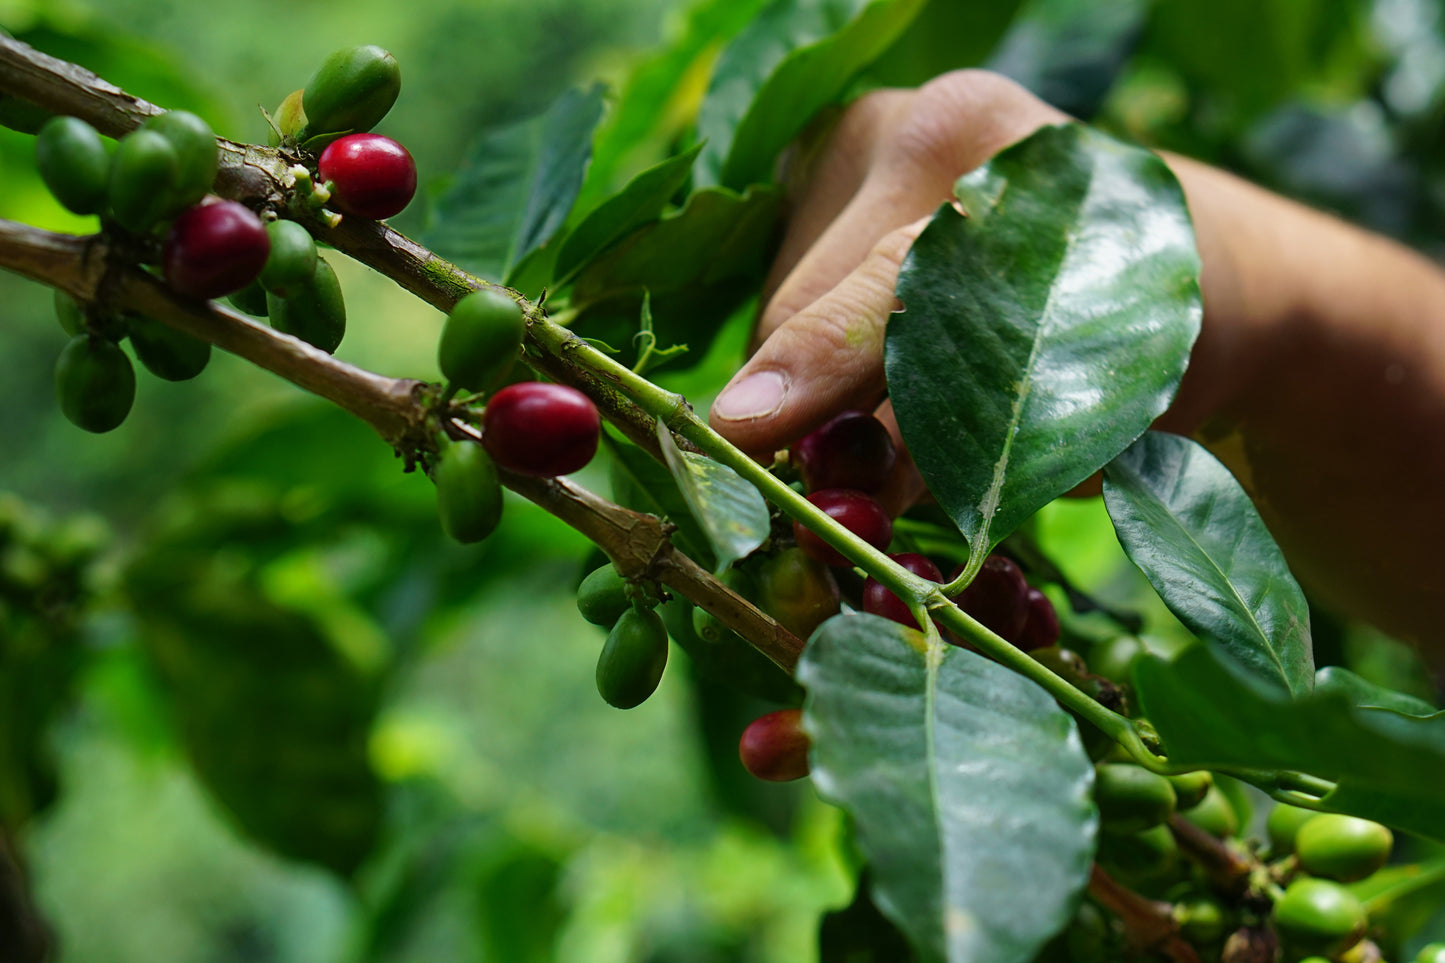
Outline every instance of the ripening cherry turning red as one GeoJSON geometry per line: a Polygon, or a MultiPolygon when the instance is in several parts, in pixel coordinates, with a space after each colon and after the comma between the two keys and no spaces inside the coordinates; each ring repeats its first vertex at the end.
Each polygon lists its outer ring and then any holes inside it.
{"type": "Polygon", "coordinates": [[[342,213],[377,220],[393,216],[405,208],[414,195],[417,184],[416,165],[410,153],[398,142],[378,134],[358,133],[342,137],[327,146],[318,158],[318,173],[321,181],[330,183],[332,195],[329,204],[342,213]]]}

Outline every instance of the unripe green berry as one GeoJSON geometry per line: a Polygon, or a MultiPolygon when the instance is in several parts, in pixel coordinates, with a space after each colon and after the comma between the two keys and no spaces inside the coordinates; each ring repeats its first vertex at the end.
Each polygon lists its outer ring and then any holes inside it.
{"type": "Polygon", "coordinates": [[[503,497],[496,467],[484,449],[476,443],[443,441],[436,465],[432,468],[432,477],[437,489],[439,515],[443,531],[457,541],[467,545],[483,540],[495,530],[500,520],[503,507],[503,497]]]}
{"type": "Polygon", "coordinates": [[[108,199],[114,219],[125,228],[138,233],[147,231],[169,211],[178,176],[180,160],[172,143],[160,133],[140,128],[121,140],[111,161],[108,185],[108,199]]]}
{"type": "Polygon", "coordinates": [[[1349,948],[1363,936],[1367,922],[1364,908],[1359,899],[1347,889],[1334,882],[1301,876],[1293,881],[1273,908],[1273,920],[1276,931],[1293,951],[1302,955],[1313,953],[1333,957],[1349,948]]]}
{"type": "Polygon", "coordinates": [[[196,377],[207,365],[211,356],[211,344],[159,321],[133,314],[128,321],[129,338],[137,357],[147,369],[156,376],[169,381],[184,381],[196,377]]]}
{"type": "Polygon", "coordinates": [[[84,430],[96,433],[108,432],[122,424],[132,405],[135,395],[135,375],[130,360],[117,344],[101,338],[81,335],[73,339],[61,353],[55,371],[55,384],[62,411],[71,422],[84,430]]]}
{"type": "Polygon", "coordinates": [[[1168,780],[1139,766],[1126,763],[1107,763],[1096,766],[1095,799],[1099,809],[1101,827],[1109,832],[1124,834],[1138,832],[1161,824],[1173,813],[1176,803],[1175,793],[1168,780]]]}
{"type": "Polygon", "coordinates": [[[110,172],[110,158],[100,134],[91,126],[78,118],[56,116],[48,120],[40,129],[35,142],[37,167],[42,180],[60,203],[74,214],[97,214],[104,208],[110,172]]]}
{"type": "Polygon", "coordinates": [[[1297,833],[1304,823],[1318,814],[1314,811],[1278,802],[1269,813],[1266,823],[1266,831],[1271,844],[1271,857],[1278,858],[1294,852],[1297,833]]]}
{"type": "Polygon", "coordinates": [[[175,150],[177,159],[177,171],[165,209],[167,214],[177,213],[195,204],[209,193],[218,172],[219,154],[215,133],[206,122],[196,114],[181,110],[173,110],[147,119],[140,129],[156,133],[167,139],[175,150]]]}
{"type": "Polygon", "coordinates": [[[304,89],[302,99],[307,125],[301,136],[303,140],[322,134],[369,131],[387,114],[399,95],[401,81],[399,65],[393,55],[379,46],[367,45],[336,50],[318,67],[304,89]]]}
{"type": "Polygon", "coordinates": [[[443,375],[456,387],[469,391],[486,390],[516,358],[526,327],[523,310],[515,300],[492,288],[485,288],[471,292],[457,303],[445,322],[438,346],[438,363],[443,375]]]}
{"type": "Polygon", "coordinates": [[[1415,958],[1414,963],[1445,963],[1445,943],[1435,942],[1422,947],[1415,958]]]}
{"type": "Polygon", "coordinates": [[[346,325],[346,308],[340,284],[334,271],[324,258],[318,257],[312,280],[291,297],[283,298],[268,292],[267,307],[272,326],[277,330],[298,338],[328,353],[334,352],[344,337],[346,325]]]}
{"type": "Polygon", "coordinates": [[[1213,778],[1210,772],[1202,770],[1167,777],[1176,794],[1177,810],[1183,812],[1191,809],[1204,801],[1213,784],[1213,778]]]}
{"type": "Polygon", "coordinates": [[[1387,863],[1393,844],[1393,835],[1388,828],[1372,821],[1340,814],[1324,813],[1305,821],[1296,834],[1295,851],[1302,868],[1311,875],[1347,882],[1361,880],[1373,874],[1387,863]]]}
{"type": "Polygon", "coordinates": [[[584,619],[592,624],[611,628],[631,604],[627,591],[627,582],[610,563],[601,566],[587,575],[578,587],[577,596],[577,608],[584,619]]]}
{"type": "Polygon", "coordinates": [[[610,632],[597,663],[596,682],[599,693],[605,701],[616,708],[629,709],[641,704],[656,690],[664,670],[668,651],[668,638],[661,617],[654,611],[633,606],[624,611],[610,632]]]}
{"type": "Polygon", "coordinates": [[[54,308],[61,328],[72,337],[82,334],[86,328],[84,310],[77,301],[65,292],[57,288],[54,292],[54,308]]]}
{"type": "Polygon", "coordinates": [[[1182,814],[1185,819],[1214,836],[1222,839],[1234,836],[1239,830],[1239,818],[1229,798],[1216,786],[1212,785],[1198,804],[1182,814]]]}
{"type": "Polygon", "coordinates": [[[282,219],[267,223],[266,228],[270,241],[270,252],[258,280],[266,290],[284,298],[295,296],[310,282],[315,274],[318,256],[316,244],[305,228],[295,221],[282,219]]]}

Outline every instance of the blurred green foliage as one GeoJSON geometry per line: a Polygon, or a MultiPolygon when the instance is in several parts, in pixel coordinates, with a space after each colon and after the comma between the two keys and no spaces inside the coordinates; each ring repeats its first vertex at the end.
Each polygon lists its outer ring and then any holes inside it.
{"type": "MultiPolygon", "coordinates": [[[[194,384],[143,379],[134,413],[120,431],[85,437],[54,410],[50,370],[64,341],[45,288],[1,275],[0,488],[49,513],[47,525],[96,512],[117,540],[86,577],[97,598],[83,621],[63,606],[0,609],[0,720],[32,700],[4,735],[41,733],[0,750],[26,778],[0,787],[0,830],[17,840],[63,960],[337,961],[800,961],[814,958],[821,914],[849,905],[855,881],[838,816],[805,787],[763,785],[743,775],[733,749],[741,726],[770,705],[717,685],[683,658],[673,658],[658,698],[624,715],[596,698],[591,672],[603,635],[571,609],[587,542],[533,507],[510,497],[503,528],[484,544],[461,549],[441,537],[429,483],[402,466],[368,429],[267,374],[222,354],[194,384]],[[126,568],[132,606],[112,589],[126,568]]],[[[1017,5],[933,0],[921,24],[949,24],[990,41],[946,46],[920,26],[855,85],[916,80],[945,68],[983,64],[1010,74],[1069,111],[1132,140],[1197,156],[1431,250],[1445,237],[1445,19],[1440,0],[1129,0],[1033,0],[1017,5]]],[[[442,197],[484,131],[534,115],[570,86],[603,77],[622,93],[596,139],[602,184],[583,188],[587,208],[675,146],[720,48],[758,4],[664,0],[355,0],[345,6],[277,0],[0,0],[0,28],[163,106],[191,108],[232,139],[265,140],[259,107],[274,108],[333,48],[379,42],[402,63],[403,95],[379,130],[405,142],[419,162],[427,200],[442,197]]],[[[1029,530],[1069,583],[1102,604],[1142,612],[1153,647],[1177,645],[1181,630],[1123,557],[1097,500],[1050,505],[1029,530]]],[[[387,374],[433,379],[440,315],[356,264],[334,259],[356,317],[340,357],[387,374]]],[[[752,303],[725,277],[701,326],[669,337],[693,339],[694,352],[657,377],[702,408],[740,359],[752,303]]],[[[30,138],[0,129],[0,216],[61,230],[93,230],[49,198],[32,169],[30,138]]],[[[1337,626],[1320,653],[1384,684],[1430,694],[1417,659],[1351,626],[1337,626]]],[[[637,309],[631,293],[598,303],[592,323],[623,344],[637,309]]],[[[1069,617],[1065,637],[1083,651],[1100,633],[1100,612],[1069,617]]],[[[416,234],[432,219],[425,198],[395,223],[416,234]]],[[[763,251],[750,237],[735,259],[756,271],[763,251]]],[[[582,480],[606,491],[608,468],[599,462],[582,480]]]]}

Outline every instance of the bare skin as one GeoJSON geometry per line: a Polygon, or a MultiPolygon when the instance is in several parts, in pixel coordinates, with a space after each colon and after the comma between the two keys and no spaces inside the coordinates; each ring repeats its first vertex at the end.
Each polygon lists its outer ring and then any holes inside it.
{"type": "MultiPolygon", "coordinates": [[[[1193,216],[1202,260],[1203,327],[1178,397],[1155,427],[1194,436],[1210,445],[1245,484],[1301,581],[1328,604],[1418,645],[1437,663],[1445,662],[1445,311],[1445,273],[1421,255],[1182,156],[1165,156],[1183,186],[1193,216]]],[[[883,374],[883,328],[898,305],[892,290],[910,244],[960,175],[1042,126],[1069,119],[1008,80],[976,70],[940,76],[917,91],[875,91],[851,105],[822,142],[794,156],[787,179],[795,201],[784,242],[769,279],[752,356],[712,406],[713,427],[745,450],[763,454],[783,448],[842,409],[876,406],[891,425],[883,374]]],[[[905,458],[885,499],[899,509],[922,494],[923,485],[905,458]]]]}

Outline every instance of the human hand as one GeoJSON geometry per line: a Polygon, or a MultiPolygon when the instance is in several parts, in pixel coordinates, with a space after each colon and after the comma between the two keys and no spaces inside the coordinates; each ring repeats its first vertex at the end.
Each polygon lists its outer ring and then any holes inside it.
{"type": "MultiPolygon", "coordinates": [[[[711,424],[741,449],[765,456],[784,448],[843,409],[874,409],[884,397],[883,336],[888,317],[898,306],[893,290],[902,260],[934,211],[951,197],[955,179],[1043,125],[1068,121],[1068,117],[1001,76],[974,69],[945,74],[916,90],[879,90],[863,96],[846,110],[819,147],[801,146],[786,176],[794,202],[783,242],[764,289],[764,306],[754,338],[755,353],[712,404],[711,424]]],[[[903,457],[881,499],[896,513],[917,497],[924,489],[909,459],[903,457]]],[[[878,414],[899,442],[897,428],[886,402],[878,414]]]]}

